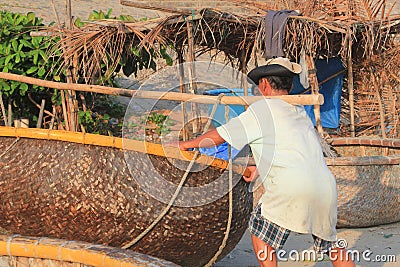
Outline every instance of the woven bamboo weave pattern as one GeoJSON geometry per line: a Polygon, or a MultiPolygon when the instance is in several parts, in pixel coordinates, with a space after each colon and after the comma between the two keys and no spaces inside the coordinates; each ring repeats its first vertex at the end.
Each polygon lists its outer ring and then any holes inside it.
{"type": "MultiPolygon", "coordinates": [[[[0,160],[0,200],[2,204],[0,208],[0,227],[9,233],[33,236],[41,236],[82,241],[119,247],[135,238],[154,220],[166,204],[159,202],[142,191],[128,170],[122,150],[114,148],[77,144],[69,142],[20,138],[0,160]]],[[[174,206],[151,232],[132,248],[135,251],[169,260],[185,266],[200,266],[206,263],[217,251],[223,237],[228,216],[228,196],[225,196],[210,204],[197,207],[182,208],[174,206]]],[[[232,226],[227,244],[221,256],[225,256],[238,243],[246,228],[251,208],[252,198],[244,181],[240,181],[233,190],[234,205],[232,226]]],[[[131,151],[128,156],[135,167],[132,175],[145,175],[150,178],[158,168],[171,182],[178,183],[184,171],[174,169],[165,157],[151,156],[156,169],[143,165],[144,153],[131,151]]],[[[209,167],[200,172],[192,173],[188,180],[188,186],[206,183],[221,175],[221,170],[215,167],[209,167]]],[[[0,137],[0,152],[15,142],[15,137],[0,137]]],[[[225,185],[217,184],[216,191],[225,185]]],[[[220,180],[225,184],[226,178],[220,180]]],[[[164,193],[161,187],[160,194],[164,193]]]]}

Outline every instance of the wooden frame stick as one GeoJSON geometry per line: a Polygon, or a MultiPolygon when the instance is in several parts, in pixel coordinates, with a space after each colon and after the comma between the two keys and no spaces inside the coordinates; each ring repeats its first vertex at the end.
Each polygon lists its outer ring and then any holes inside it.
{"type": "MultiPolygon", "coordinates": [[[[0,79],[4,79],[22,82],[55,89],[66,90],[80,91],[105,94],[141,98],[158,99],[163,100],[184,101],[208,104],[213,104],[217,100],[217,96],[196,95],[184,93],[155,91],[133,90],[118,88],[94,85],[63,83],[43,80],[20,75],[9,73],[0,72],[0,79]]],[[[319,94],[311,95],[293,95],[271,96],[267,97],[259,96],[244,96],[240,97],[236,96],[223,96],[221,99],[221,104],[240,105],[249,105],[261,99],[268,98],[274,98],[281,99],[291,104],[300,105],[322,105],[324,101],[323,95],[319,94]]]]}

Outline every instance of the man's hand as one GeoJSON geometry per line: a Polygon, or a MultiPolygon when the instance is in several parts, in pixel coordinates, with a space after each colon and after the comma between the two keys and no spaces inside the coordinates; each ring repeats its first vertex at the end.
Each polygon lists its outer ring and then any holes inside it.
{"type": "Polygon", "coordinates": [[[189,150],[190,147],[188,147],[184,144],[186,143],[182,141],[172,141],[164,143],[163,142],[163,146],[167,147],[171,147],[178,148],[181,150],[185,151],[189,150]]]}
{"type": "Polygon", "coordinates": [[[248,165],[247,170],[249,170],[250,174],[246,176],[244,175],[243,174],[243,179],[247,182],[251,182],[259,176],[259,174],[256,166],[249,166],[248,165]]]}

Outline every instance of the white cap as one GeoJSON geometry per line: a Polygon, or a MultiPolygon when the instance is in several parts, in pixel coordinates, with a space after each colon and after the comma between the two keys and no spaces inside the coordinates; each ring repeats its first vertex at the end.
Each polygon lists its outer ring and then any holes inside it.
{"type": "Polygon", "coordinates": [[[292,72],[296,74],[297,74],[301,73],[302,69],[301,65],[298,64],[290,61],[288,58],[278,57],[276,58],[274,58],[267,60],[266,65],[278,65],[282,66],[292,72]]]}

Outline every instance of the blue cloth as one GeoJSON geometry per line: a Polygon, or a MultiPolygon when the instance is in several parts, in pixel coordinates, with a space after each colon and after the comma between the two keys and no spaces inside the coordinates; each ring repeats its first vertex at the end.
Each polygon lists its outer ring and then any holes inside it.
{"type": "MultiPolygon", "coordinates": [[[[344,74],[340,74],[323,84],[319,87],[319,91],[324,97],[324,104],[320,107],[321,115],[321,122],[323,127],[330,128],[339,128],[341,105],[341,98],[344,74]]],[[[317,74],[318,83],[324,80],[330,76],[344,69],[342,62],[339,58],[331,58],[328,60],[316,60],[315,63],[317,74]]],[[[294,87],[290,94],[298,94],[304,92],[306,89],[301,85],[298,75],[294,80],[294,87]]],[[[305,106],[305,110],[311,119],[314,125],[316,125],[314,113],[313,106],[305,106]]]]}
{"type": "MultiPolygon", "coordinates": [[[[218,146],[209,148],[200,148],[199,151],[200,153],[227,160],[229,159],[228,143],[226,142],[218,146]]],[[[209,95],[216,96],[222,93],[228,96],[244,96],[244,89],[240,88],[233,89],[221,88],[220,89],[216,89],[205,91],[203,95],[209,95]]],[[[218,105],[215,113],[212,119],[212,123],[214,127],[218,127],[226,123],[225,114],[225,105],[218,105]]],[[[236,117],[240,114],[245,111],[244,106],[240,105],[229,105],[228,119],[236,117]]],[[[232,154],[233,159],[240,151],[232,147],[231,148],[232,154]]],[[[214,105],[209,105],[208,109],[210,114],[214,105]]],[[[250,88],[247,95],[252,95],[250,88]]]]}
{"type": "MultiPolygon", "coordinates": [[[[223,143],[215,147],[205,148],[200,148],[199,151],[200,153],[208,155],[214,157],[226,160],[229,160],[229,152],[228,143],[226,142],[223,143]]],[[[231,147],[232,154],[232,158],[235,158],[240,151],[236,149],[233,147],[231,147]]]]}

